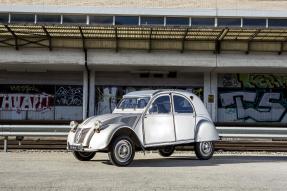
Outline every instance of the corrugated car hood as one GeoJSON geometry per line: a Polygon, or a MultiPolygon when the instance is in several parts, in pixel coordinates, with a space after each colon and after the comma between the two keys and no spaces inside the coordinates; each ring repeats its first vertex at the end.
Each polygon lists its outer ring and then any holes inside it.
{"type": "Polygon", "coordinates": [[[87,119],[82,123],[80,125],[81,128],[90,128],[94,125],[95,121],[99,120],[103,125],[119,123],[123,123],[128,126],[130,127],[134,127],[134,126],[141,114],[119,114],[116,113],[112,114],[107,114],[91,117],[87,119]]]}

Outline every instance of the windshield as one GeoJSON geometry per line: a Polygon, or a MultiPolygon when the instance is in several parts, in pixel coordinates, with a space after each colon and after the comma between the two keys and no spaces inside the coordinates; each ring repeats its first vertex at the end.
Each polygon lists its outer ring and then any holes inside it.
{"type": "Polygon", "coordinates": [[[131,98],[123,98],[120,102],[117,107],[119,109],[142,109],[146,107],[148,103],[150,98],[148,97],[135,97],[131,98]]]}

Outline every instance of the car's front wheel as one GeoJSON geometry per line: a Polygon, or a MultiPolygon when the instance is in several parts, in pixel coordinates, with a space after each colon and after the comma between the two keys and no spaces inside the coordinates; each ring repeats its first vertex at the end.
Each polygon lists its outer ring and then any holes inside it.
{"type": "Polygon", "coordinates": [[[175,147],[173,146],[166,146],[166,147],[159,149],[159,154],[164,157],[168,157],[172,155],[174,153],[175,147]]]}
{"type": "Polygon", "coordinates": [[[111,162],[113,164],[117,166],[126,166],[130,164],[133,160],[135,153],[135,147],[133,141],[127,136],[120,136],[118,137],[112,141],[108,155],[111,162]]]}
{"type": "Polygon", "coordinates": [[[75,158],[81,161],[88,161],[90,160],[95,156],[96,152],[87,152],[73,151],[73,154],[75,158]]]}
{"type": "Polygon", "coordinates": [[[202,160],[206,160],[210,159],[213,155],[214,151],[214,146],[213,142],[209,141],[205,141],[203,142],[196,142],[195,145],[195,153],[198,159],[202,160]]]}

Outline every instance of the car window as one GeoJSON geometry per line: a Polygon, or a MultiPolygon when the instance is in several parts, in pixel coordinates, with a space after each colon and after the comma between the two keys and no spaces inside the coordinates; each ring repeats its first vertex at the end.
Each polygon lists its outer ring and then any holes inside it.
{"type": "Polygon", "coordinates": [[[193,108],[189,101],[185,98],[181,96],[175,96],[177,95],[173,96],[174,102],[174,111],[177,113],[193,113],[193,108]]]}
{"type": "Polygon", "coordinates": [[[154,113],[159,114],[165,114],[170,113],[171,109],[170,98],[167,94],[167,96],[161,96],[155,99],[155,101],[153,102],[151,107],[149,111],[150,114],[154,113]]]}
{"type": "Polygon", "coordinates": [[[123,98],[119,104],[118,104],[117,108],[120,109],[141,109],[145,108],[148,103],[150,98],[148,97],[134,97],[132,98],[123,98]]]}

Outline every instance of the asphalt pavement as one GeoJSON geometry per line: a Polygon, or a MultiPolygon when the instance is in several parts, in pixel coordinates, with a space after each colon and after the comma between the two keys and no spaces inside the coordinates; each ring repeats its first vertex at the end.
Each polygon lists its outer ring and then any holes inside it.
{"type": "Polygon", "coordinates": [[[54,191],[59,190],[75,191],[77,190],[86,191],[98,190],[102,191],[109,190],[198,190],[218,190],[222,191],[241,190],[287,190],[287,153],[216,153],[213,159],[206,161],[197,160],[193,152],[177,152],[170,157],[164,158],[155,153],[137,153],[134,161],[130,167],[117,167],[110,164],[106,153],[98,153],[92,161],[84,162],[75,160],[71,153],[62,151],[13,151],[8,153],[0,152],[0,191],[25,190],[30,191],[39,190],[43,191],[50,190],[54,191]]]}

